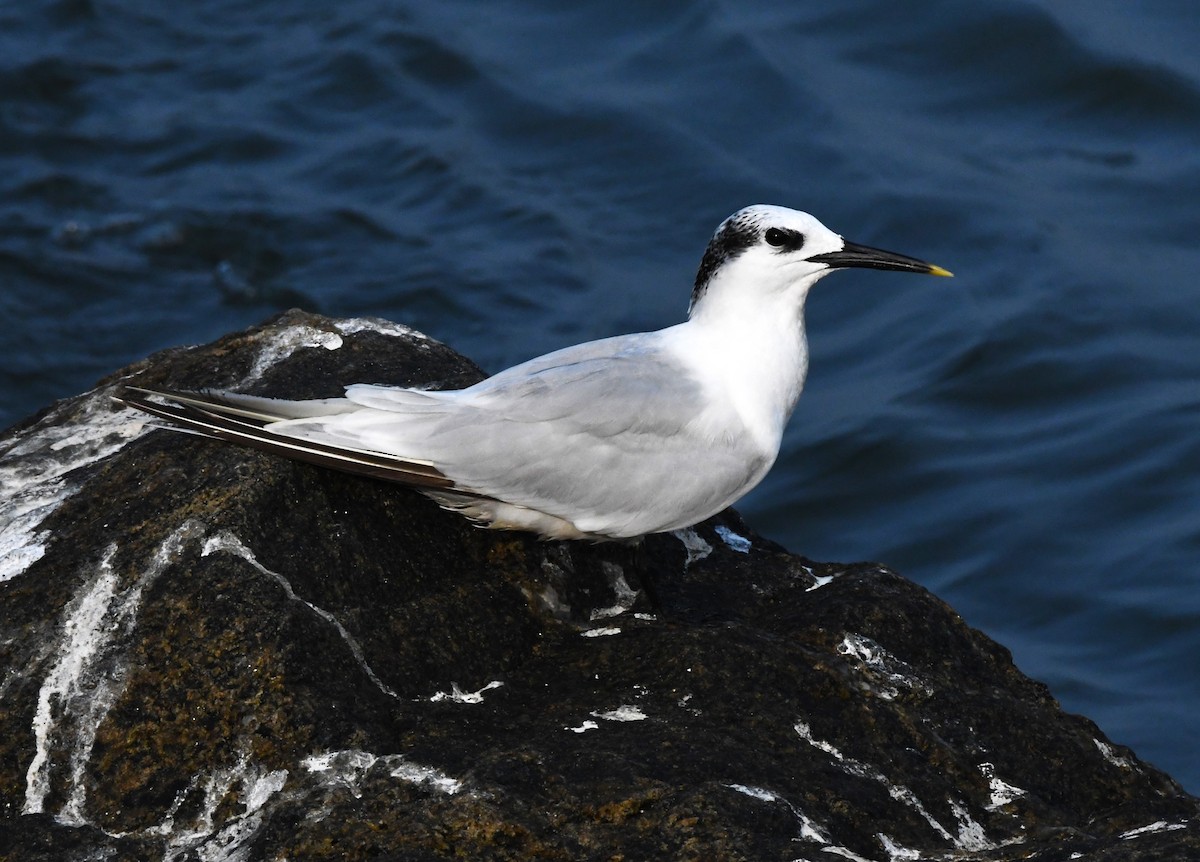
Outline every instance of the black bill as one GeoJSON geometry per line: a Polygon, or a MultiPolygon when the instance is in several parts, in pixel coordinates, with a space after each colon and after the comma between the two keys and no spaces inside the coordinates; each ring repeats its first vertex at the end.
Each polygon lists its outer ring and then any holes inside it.
{"type": "Polygon", "coordinates": [[[865,268],[912,272],[942,276],[952,276],[951,272],[941,267],[907,256],[846,241],[843,250],[812,256],[808,260],[827,264],[832,268],[865,268]]]}

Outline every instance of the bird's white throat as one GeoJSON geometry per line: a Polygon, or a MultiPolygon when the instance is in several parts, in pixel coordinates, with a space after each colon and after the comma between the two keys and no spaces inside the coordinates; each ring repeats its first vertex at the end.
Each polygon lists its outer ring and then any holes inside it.
{"type": "Polygon", "coordinates": [[[715,276],[687,322],[667,331],[671,333],[669,342],[680,357],[713,390],[711,403],[734,409],[748,432],[765,451],[777,450],[785,426],[801,394],[808,369],[808,350],[804,322],[804,308],[808,290],[825,272],[790,280],[780,279],[778,271],[764,273],[751,261],[738,260],[727,265],[715,276]]]}

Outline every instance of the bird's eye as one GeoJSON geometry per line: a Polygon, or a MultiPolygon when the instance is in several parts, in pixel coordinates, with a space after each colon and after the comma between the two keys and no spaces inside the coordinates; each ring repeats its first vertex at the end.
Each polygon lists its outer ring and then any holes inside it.
{"type": "Polygon", "coordinates": [[[804,236],[798,232],[794,231],[775,228],[770,228],[764,233],[764,238],[769,245],[779,248],[785,248],[793,250],[798,249],[804,244],[804,236]]]}

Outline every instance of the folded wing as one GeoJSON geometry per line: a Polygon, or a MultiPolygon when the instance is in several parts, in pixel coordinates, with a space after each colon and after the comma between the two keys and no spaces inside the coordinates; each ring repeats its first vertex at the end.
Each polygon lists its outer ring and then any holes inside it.
{"type": "Polygon", "coordinates": [[[697,381],[669,355],[661,352],[652,336],[623,336],[569,348],[508,370],[464,390],[437,392],[368,385],[350,385],[345,399],[294,402],[218,393],[153,392],[129,389],[121,401],[209,435],[300,460],[409,485],[486,520],[488,514],[471,501],[491,500],[560,518],[587,535],[632,536],[690,525],[721,510],[759,481],[770,466],[774,454],[760,451],[732,416],[718,415],[697,381]]]}

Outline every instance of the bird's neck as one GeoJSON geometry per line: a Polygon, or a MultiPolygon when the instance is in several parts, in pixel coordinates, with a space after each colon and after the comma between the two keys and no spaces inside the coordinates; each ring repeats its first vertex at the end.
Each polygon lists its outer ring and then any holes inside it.
{"type": "Polygon", "coordinates": [[[694,310],[688,322],[679,326],[688,361],[714,386],[720,387],[726,403],[732,404],[745,428],[765,448],[777,449],[785,426],[801,393],[807,371],[808,353],[803,317],[803,297],[774,297],[775,301],[751,302],[742,297],[730,298],[711,292],[694,310]]]}

